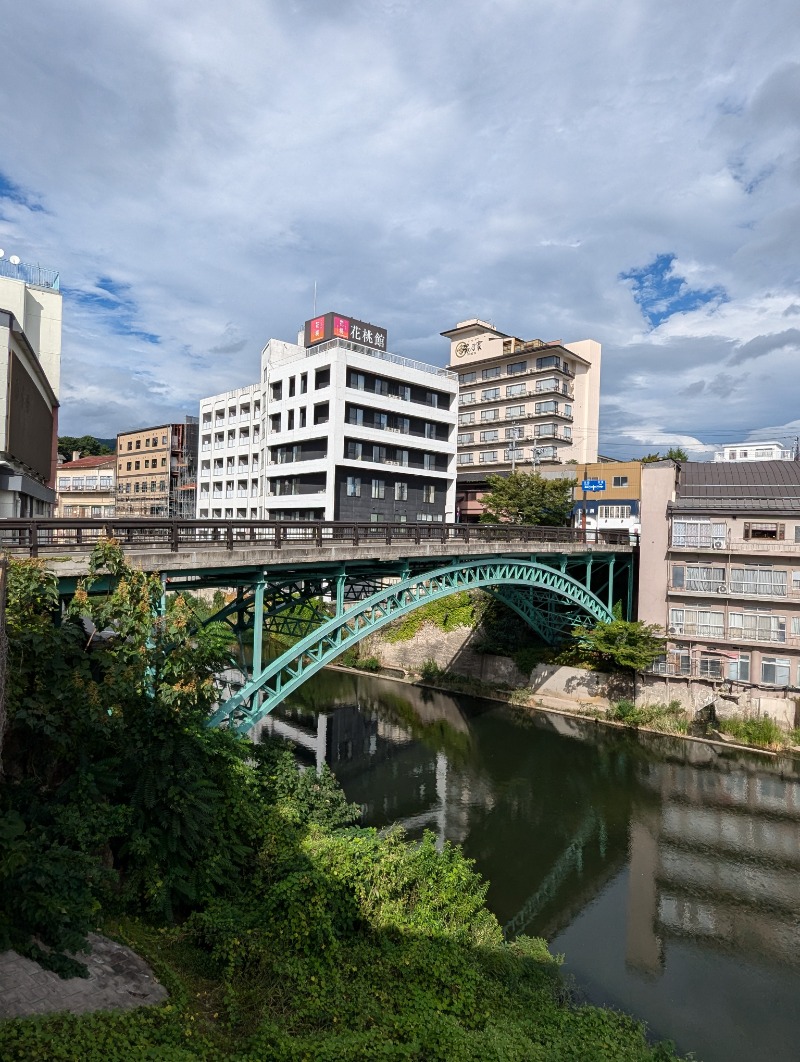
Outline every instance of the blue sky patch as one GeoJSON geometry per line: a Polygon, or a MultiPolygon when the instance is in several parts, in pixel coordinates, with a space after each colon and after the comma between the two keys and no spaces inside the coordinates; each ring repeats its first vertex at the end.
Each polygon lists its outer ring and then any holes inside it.
{"type": "Polygon", "coordinates": [[[136,327],[136,319],[138,315],[138,307],[130,295],[129,285],[119,283],[108,277],[99,277],[93,290],[72,289],[64,289],[64,295],[83,307],[100,315],[110,330],[117,335],[134,338],[154,345],[160,343],[160,337],[136,327]]]}
{"type": "Polygon", "coordinates": [[[23,189],[12,181],[4,174],[0,171],[0,200],[7,200],[21,205],[33,212],[44,212],[44,208],[41,204],[37,202],[23,189]]]}
{"type": "Polygon", "coordinates": [[[673,271],[674,254],[660,254],[646,266],[620,273],[617,278],[628,282],[635,301],[653,329],[675,314],[690,312],[711,302],[720,303],[730,301],[724,287],[718,286],[708,289],[691,288],[685,278],[673,271]]]}

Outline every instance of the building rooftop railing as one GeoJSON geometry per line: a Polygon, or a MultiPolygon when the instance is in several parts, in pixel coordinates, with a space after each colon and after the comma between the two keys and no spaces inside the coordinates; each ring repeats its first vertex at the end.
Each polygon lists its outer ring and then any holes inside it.
{"type": "Polygon", "coordinates": [[[1,258],[0,263],[0,276],[21,281],[33,286],[60,291],[60,275],[58,271],[46,268],[36,264],[21,262],[13,262],[9,259],[1,258]]]}
{"type": "Polygon", "coordinates": [[[457,381],[458,373],[451,370],[373,348],[340,338],[336,338],[308,349],[304,352],[306,356],[330,349],[337,348],[348,350],[373,357],[401,367],[418,371],[457,381]]]}

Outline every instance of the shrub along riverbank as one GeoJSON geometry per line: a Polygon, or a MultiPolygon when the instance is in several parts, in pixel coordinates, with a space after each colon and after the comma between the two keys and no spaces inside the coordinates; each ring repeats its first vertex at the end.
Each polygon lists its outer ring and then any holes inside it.
{"type": "Polygon", "coordinates": [[[91,580],[109,570],[116,588],[107,596],[90,596],[84,586],[61,617],[54,582],[36,561],[11,565],[8,604],[8,715],[2,739],[3,780],[0,786],[0,948],[12,948],[68,975],[82,972],[70,955],[99,924],[149,958],[173,995],[167,1005],[121,1014],[61,1016],[0,1022],[0,1058],[7,1060],[278,1060],[554,1060],[664,1060],[674,1057],[668,1045],[648,1045],[642,1026],[615,1011],[572,1004],[556,963],[541,940],[504,941],[499,925],[484,903],[486,887],[456,846],[437,851],[431,834],[417,844],[357,827],[358,809],[348,804],[329,771],[298,773],[291,753],[204,726],[214,698],[212,675],[226,664],[228,629],[193,630],[191,613],[179,598],[152,627],[162,590],[158,580],[128,568],[115,546],[107,544],[96,553],[91,580]]]}

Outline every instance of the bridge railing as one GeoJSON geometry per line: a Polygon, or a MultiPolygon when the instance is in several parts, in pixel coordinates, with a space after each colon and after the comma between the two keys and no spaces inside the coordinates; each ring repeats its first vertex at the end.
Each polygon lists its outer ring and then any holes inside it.
{"type": "Polygon", "coordinates": [[[109,519],[43,518],[34,520],[0,519],[0,550],[10,554],[34,556],[68,552],[88,552],[100,540],[113,537],[125,549],[138,550],[149,549],[173,552],[199,548],[232,550],[253,547],[280,549],[329,547],[338,544],[357,546],[367,544],[421,545],[427,542],[446,543],[499,543],[533,545],[578,544],[616,546],[635,546],[638,540],[626,531],[588,530],[560,527],[503,524],[367,523],[307,521],[189,520],[165,519],[109,519]]]}

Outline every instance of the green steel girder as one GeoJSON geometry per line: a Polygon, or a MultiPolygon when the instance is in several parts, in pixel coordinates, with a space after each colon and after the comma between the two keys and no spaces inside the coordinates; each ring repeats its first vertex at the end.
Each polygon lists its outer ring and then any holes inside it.
{"type": "Polygon", "coordinates": [[[563,600],[583,620],[609,621],[612,617],[611,610],[585,585],[562,570],[534,559],[499,557],[455,560],[448,566],[410,576],[360,601],[350,609],[332,618],[258,673],[254,667],[252,676],[242,689],[218,707],[209,720],[209,725],[227,724],[246,732],[313,674],[340,655],[348,646],[422,605],[463,590],[503,586],[520,586],[539,591],[547,608],[547,623],[562,629],[569,620],[555,611],[553,599],[563,600]]]}

